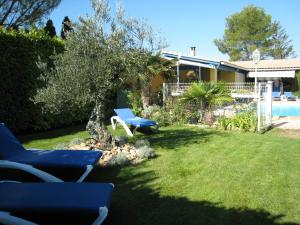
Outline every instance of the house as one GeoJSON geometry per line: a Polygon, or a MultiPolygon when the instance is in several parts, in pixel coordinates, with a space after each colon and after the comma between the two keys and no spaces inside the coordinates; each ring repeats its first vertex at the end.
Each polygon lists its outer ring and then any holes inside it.
{"type": "MultiPolygon", "coordinates": [[[[163,51],[162,54],[163,58],[171,60],[172,59],[177,59],[176,78],[172,82],[177,84],[201,81],[221,81],[233,83],[255,83],[255,76],[257,76],[257,81],[260,82],[274,81],[274,90],[283,91],[290,91],[298,89],[296,74],[300,69],[300,59],[263,60],[259,61],[257,65],[252,62],[254,61],[222,61],[200,58],[196,56],[195,47],[192,46],[190,55],[184,55],[178,52],[163,51]]],[[[153,85],[158,88],[158,82],[154,80],[153,85]]],[[[159,82],[165,82],[160,77],[159,82]]]]}
{"type": "Polygon", "coordinates": [[[200,58],[195,56],[195,53],[189,56],[174,52],[167,52],[165,50],[162,54],[165,59],[177,59],[177,69],[176,67],[177,72],[176,83],[188,83],[196,81],[214,81],[235,82],[239,82],[239,83],[247,81],[247,77],[248,69],[238,65],[223,61],[219,61],[207,59],[200,58]]]}
{"type": "Polygon", "coordinates": [[[252,61],[241,61],[231,62],[234,66],[239,66],[248,70],[247,77],[253,80],[257,75],[258,82],[274,81],[274,90],[281,91],[291,91],[297,89],[297,79],[296,74],[300,69],[300,59],[282,59],[278,60],[261,60],[257,65],[257,69],[252,61]]]}

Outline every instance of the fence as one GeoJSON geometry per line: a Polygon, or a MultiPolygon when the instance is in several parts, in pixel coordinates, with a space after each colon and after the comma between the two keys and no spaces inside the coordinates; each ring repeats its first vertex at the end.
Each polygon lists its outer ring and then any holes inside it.
{"type": "MultiPolygon", "coordinates": [[[[272,125],[272,88],[273,84],[272,82],[264,83],[259,82],[257,88],[253,82],[245,82],[243,83],[226,83],[226,87],[233,97],[241,100],[248,99],[246,102],[252,102],[256,103],[256,108],[258,120],[258,131],[262,131],[272,125]]],[[[174,97],[182,95],[193,83],[163,83],[163,102],[169,97],[174,97]]]]}
{"type": "MultiPolygon", "coordinates": [[[[230,93],[234,95],[238,94],[247,95],[251,95],[255,93],[255,86],[254,82],[242,82],[238,83],[232,82],[227,82],[229,83],[225,83],[227,89],[230,93]]],[[[164,83],[163,86],[163,100],[170,96],[174,96],[173,97],[182,95],[192,84],[193,83],[164,83]]]]}
{"type": "Polygon", "coordinates": [[[258,83],[258,87],[257,104],[258,127],[258,131],[262,131],[262,130],[266,129],[272,125],[272,86],[273,86],[272,82],[267,82],[269,83],[258,83]]]}

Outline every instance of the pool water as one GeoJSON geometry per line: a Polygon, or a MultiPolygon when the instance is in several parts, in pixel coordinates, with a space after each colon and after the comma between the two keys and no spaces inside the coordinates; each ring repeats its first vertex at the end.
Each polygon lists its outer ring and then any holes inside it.
{"type": "Polygon", "coordinates": [[[300,104],[273,104],[272,107],[272,115],[275,116],[300,116],[300,104]]]}

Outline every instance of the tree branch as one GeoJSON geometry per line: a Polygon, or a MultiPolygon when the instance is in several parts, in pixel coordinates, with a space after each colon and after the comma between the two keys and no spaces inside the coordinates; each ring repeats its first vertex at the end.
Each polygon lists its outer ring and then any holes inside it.
{"type": "Polygon", "coordinates": [[[11,12],[16,2],[16,0],[13,0],[9,8],[4,16],[0,22],[1,25],[3,25],[5,21],[11,12]]]}

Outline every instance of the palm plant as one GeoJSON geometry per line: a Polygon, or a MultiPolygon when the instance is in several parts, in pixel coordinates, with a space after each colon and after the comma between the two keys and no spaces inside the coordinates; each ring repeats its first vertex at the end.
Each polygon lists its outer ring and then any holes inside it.
{"type": "Polygon", "coordinates": [[[210,82],[202,82],[200,83],[193,83],[183,95],[180,99],[182,103],[189,103],[194,105],[197,109],[201,109],[204,113],[203,115],[203,119],[206,124],[212,124],[214,121],[213,113],[212,112],[216,106],[220,106],[225,103],[232,102],[233,100],[226,88],[224,83],[210,82]]]}
{"type": "Polygon", "coordinates": [[[168,79],[175,75],[175,71],[174,68],[176,65],[176,60],[168,60],[161,58],[161,57],[160,53],[158,53],[154,55],[151,55],[148,59],[145,64],[145,70],[140,74],[139,79],[141,82],[141,96],[143,104],[144,109],[149,106],[150,102],[150,92],[151,82],[155,76],[162,75],[166,79],[168,79]]]}

